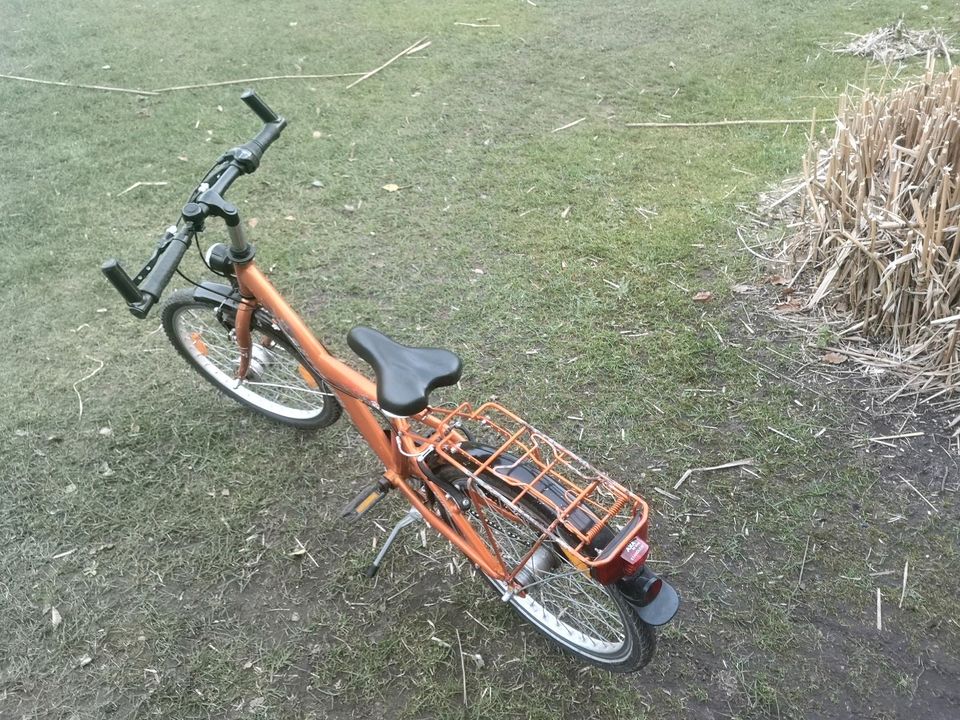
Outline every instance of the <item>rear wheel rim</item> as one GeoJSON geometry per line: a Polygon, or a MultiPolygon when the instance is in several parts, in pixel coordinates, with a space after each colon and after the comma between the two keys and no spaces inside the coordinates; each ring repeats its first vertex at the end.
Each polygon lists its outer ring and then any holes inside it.
{"type": "MultiPolygon", "coordinates": [[[[553,570],[540,570],[526,587],[523,595],[513,594],[507,599],[525,618],[558,643],[601,662],[616,662],[631,654],[631,637],[626,627],[621,607],[610,593],[584,572],[572,566],[558,555],[559,567],[553,570]]],[[[488,503],[484,516],[497,542],[505,565],[510,569],[514,569],[540,536],[540,532],[507,518],[488,503]]],[[[506,595],[511,590],[505,582],[490,577],[493,586],[506,595]]]]}
{"type": "Polygon", "coordinates": [[[239,380],[234,376],[239,363],[239,350],[231,333],[219,321],[209,307],[201,304],[194,304],[177,309],[172,319],[174,330],[181,344],[202,372],[231,393],[259,410],[293,420],[309,420],[321,415],[330,395],[317,378],[313,378],[314,388],[306,381],[312,374],[273,331],[257,329],[253,332],[252,353],[258,376],[256,380],[239,380]]]}

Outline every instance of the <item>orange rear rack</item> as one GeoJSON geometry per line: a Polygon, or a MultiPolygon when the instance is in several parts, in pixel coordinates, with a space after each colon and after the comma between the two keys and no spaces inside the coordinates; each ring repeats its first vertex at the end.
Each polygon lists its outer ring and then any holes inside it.
{"type": "Polygon", "coordinates": [[[467,402],[445,413],[435,408],[428,425],[436,430],[427,437],[411,433],[411,439],[421,449],[431,449],[446,462],[459,469],[503,502],[511,511],[534,523],[542,534],[536,546],[549,539],[561,545],[574,564],[593,568],[614,560],[635,537],[646,540],[648,507],[641,497],[619,484],[575,454],[499,404],[488,402],[475,409],[467,402]],[[547,509],[552,521],[548,524],[524,511],[520,501],[529,497],[547,509]],[[493,475],[519,491],[511,497],[507,497],[484,478],[493,475]],[[607,527],[612,532],[604,534],[598,547],[598,537],[607,527]],[[474,449],[484,446],[484,452],[478,455],[474,449]]]}

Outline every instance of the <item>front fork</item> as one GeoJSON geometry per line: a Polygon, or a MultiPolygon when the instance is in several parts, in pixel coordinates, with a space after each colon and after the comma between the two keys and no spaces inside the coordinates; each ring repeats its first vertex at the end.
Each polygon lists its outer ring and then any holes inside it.
{"type": "Polygon", "coordinates": [[[252,344],[251,335],[251,327],[253,314],[255,310],[255,304],[245,300],[240,303],[236,314],[235,333],[240,356],[236,377],[241,380],[246,377],[250,365],[252,344]]]}

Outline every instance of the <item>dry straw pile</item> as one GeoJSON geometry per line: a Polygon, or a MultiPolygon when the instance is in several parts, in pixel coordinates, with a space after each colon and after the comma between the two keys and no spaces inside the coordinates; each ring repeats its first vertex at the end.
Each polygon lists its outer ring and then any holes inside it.
{"type": "Polygon", "coordinates": [[[847,348],[843,351],[866,363],[908,372],[904,389],[951,394],[960,388],[960,184],[960,67],[941,75],[928,72],[925,78],[884,95],[842,96],[834,138],[826,149],[812,148],[804,163],[805,181],[799,188],[800,231],[788,241],[785,249],[798,274],[816,275],[808,300],[792,299],[797,309],[830,308],[849,320],[840,334],[850,340],[862,339],[860,354],[847,348]]]}
{"type": "Polygon", "coordinates": [[[932,53],[949,59],[952,51],[948,46],[950,39],[937,29],[916,31],[905,28],[901,17],[894,25],[877,29],[863,35],[853,35],[850,42],[843,46],[827,48],[837,53],[857,55],[874,59],[883,63],[889,63],[917,56],[924,56],[932,53]]]}

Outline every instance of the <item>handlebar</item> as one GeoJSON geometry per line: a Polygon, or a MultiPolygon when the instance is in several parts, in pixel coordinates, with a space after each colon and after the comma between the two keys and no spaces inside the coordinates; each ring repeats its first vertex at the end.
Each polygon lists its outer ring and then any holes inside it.
{"type": "Polygon", "coordinates": [[[170,228],[158,244],[157,251],[132,280],[116,259],[110,259],[102,264],[101,271],[125,300],[132,314],[141,319],[146,317],[152,307],[159,299],[190,245],[195,233],[202,230],[204,221],[210,215],[222,217],[233,227],[240,221],[235,207],[223,200],[223,195],[239,176],[255,172],[266,150],[280,135],[288,123],[285,118],[276,114],[252,89],[247,89],[240,98],[260,119],[264,124],[260,131],[248,142],[225,153],[204,181],[215,178],[214,183],[202,191],[200,185],[193,193],[181,216],[187,223],[183,229],[170,228]]]}
{"type": "Polygon", "coordinates": [[[280,120],[279,116],[251,89],[247,89],[241,95],[241,99],[250,109],[254,111],[265,124],[275,123],[280,120]]]}

